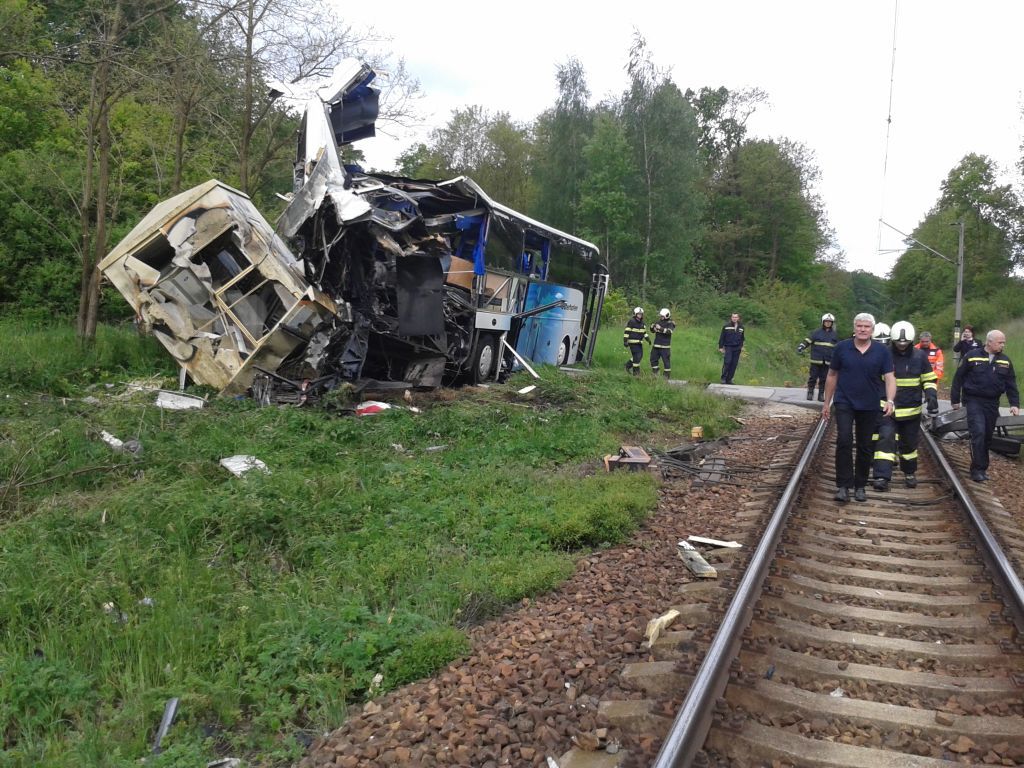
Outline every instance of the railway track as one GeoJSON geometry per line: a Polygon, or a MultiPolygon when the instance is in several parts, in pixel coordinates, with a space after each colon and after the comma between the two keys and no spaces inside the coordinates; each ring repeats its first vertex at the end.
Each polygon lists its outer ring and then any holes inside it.
{"type": "MultiPolygon", "coordinates": [[[[834,502],[833,445],[819,424],[805,449],[804,478],[794,477],[763,527],[762,544],[742,566],[743,575],[712,639],[693,633],[671,633],[651,650],[661,660],[624,671],[651,695],[642,701],[602,702],[601,712],[625,732],[666,734],[654,768],[689,766],[841,766],[931,768],[964,764],[1024,765],[1024,656],[1020,642],[1021,614],[1020,554],[1024,537],[984,488],[963,486],[964,467],[947,459],[929,437],[923,441],[918,488],[903,489],[899,472],[889,493],[870,492],[867,503],[834,502]],[[671,726],[659,714],[681,686],[690,689],[671,726]]],[[[564,765],[642,765],[635,758],[587,760],[585,755],[566,755],[564,765]]]]}

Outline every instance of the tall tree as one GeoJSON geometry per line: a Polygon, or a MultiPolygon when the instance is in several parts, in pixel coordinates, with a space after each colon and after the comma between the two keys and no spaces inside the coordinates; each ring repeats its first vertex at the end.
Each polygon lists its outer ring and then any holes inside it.
{"type": "MultiPolygon", "coordinates": [[[[963,290],[965,298],[987,295],[1003,286],[1013,270],[1022,264],[1024,241],[1021,237],[1024,214],[1020,201],[1010,185],[997,183],[997,171],[991,159],[982,155],[968,154],[951,170],[941,185],[939,200],[913,233],[913,237],[952,260],[956,259],[958,251],[958,225],[963,220],[965,240],[965,274],[963,290]]],[[[953,304],[956,288],[955,267],[919,246],[913,246],[898,259],[891,273],[892,290],[902,313],[935,312],[953,304]]]]}
{"type": "Polygon", "coordinates": [[[570,58],[566,63],[559,65],[556,73],[558,96],[553,109],[546,112],[536,121],[537,148],[536,175],[537,189],[536,216],[555,226],[571,232],[577,231],[579,225],[577,219],[581,191],[580,187],[585,170],[583,154],[585,145],[592,131],[592,114],[588,104],[590,95],[582,65],[578,59],[570,58]]]}
{"type": "Polygon", "coordinates": [[[768,97],[764,91],[754,88],[731,91],[722,86],[717,88],[703,87],[696,91],[687,88],[685,96],[694,110],[700,131],[699,145],[711,175],[717,172],[725,158],[738,148],[745,138],[747,131],[746,122],[760,105],[767,103],[768,97]]]}
{"type": "Polygon", "coordinates": [[[741,144],[727,159],[722,174],[711,186],[712,200],[709,206],[708,228],[701,246],[702,256],[715,258],[719,272],[729,289],[742,292],[755,280],[761,278],[808,283],[815,276],[814,265],[820,249],[826,242],[823,211],[812,190],[818,173],[811,158],[801,146],[791,142],[758,140],[741,144]]]}
{"type": "Polygon", "coordinates": [[[636,238],[631,224],[636,214],[636,200],[629,190],[637,175],[629,145],[621,122],[612,111],[599,113],[595,121],[593,134],[584,146],[583,153],[586,169],[580,185],[579,217],[581,234],[599,244],[612,278],[618,280],[615,268],[620,256],[620,250],[636,245],[636,238]]]}
{"type": "Polygon", "coordinates": [[[81,122],[84,169],[77,207],[79,212],[79,249],[81,260],[81,283],[76,327],[79,337],[88,340],[94,338],[99,300],[99,274],[96,266],[108,249],[109,200],[113,139],[110,123],[112,110],[138,84],[140,75],[146,68],[139,63],[148,60],[147,49],[159,26],[159,20],[174,10],[177,4],[174,0],[138,0],[129,3],[124,0],[86,0],[78,4],[57,2],[47,7],[47,21],[54,33],[57,53],[63,65],[64,86],[69,108],[76,112],[81,122]]]}
{"type": "Polygon", "coordinates": [[[626,69],[631,83],[622,100],[623,116],[639,177],[639,214],[638,229],[643,234],[639,257],[639,290],[642,298],[646,298],[652,262],[663,289],[673,290],[691,256],[692,241],[696,234],[701,206],[699,187],[701,171],[697,145],[697,124],[691,107],[667,74],[656,67],[643,37],[635,31],[626,69]]]}

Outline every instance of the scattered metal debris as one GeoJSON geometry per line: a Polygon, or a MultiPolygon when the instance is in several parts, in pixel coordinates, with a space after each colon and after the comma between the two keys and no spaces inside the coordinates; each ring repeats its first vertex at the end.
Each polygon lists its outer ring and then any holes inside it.
{"type": "Polygon", "coordinates": [[[179,699],[176,697],[171,699],[166,703],[162,718],[155,737],[152,751],[153,755],[161,753],[161,743],[172,725],[178,709],[179,699]]]}
{"type": "Polygon", "coordinates": [[[308,104],[299,129],[293,193],[276,226],[270,226],[244,193],[213,179],[159,204],[102,260],[99,268],[135,309],[142,327],[155,335],[193,380],[232,396],[252,390],[258,401],[303,405],[342,383],[370,378],[415,387],[434,387],[460,380],[477,382],[496,378],[521,366],[537,376],[527,361],[550,364],[591,363],[608,276],[595,245],[536,221],[493,200],[468,177],[436,182],[366,173],[356,166],[342,166],[339,148],[375,133],[378,94],[373,69],[348,61],[308,104]]]}

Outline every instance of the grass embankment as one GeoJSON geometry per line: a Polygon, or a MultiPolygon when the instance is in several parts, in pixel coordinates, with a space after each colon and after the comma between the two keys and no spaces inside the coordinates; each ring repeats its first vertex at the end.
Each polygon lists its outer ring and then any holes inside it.
{"type": "MultiPolygon", "coordinates": [[[[657,448],[676,443],[697,423],[712,437],[732,428],[737,404],[650,378],[633,379],[622,372],[621,329],[608,329],[594,371],[577,379],[547,368],[532,401],[514,393],[530,380],[520,373],[509,385],[423,395],[422,414],[396,410],[368,418],[341,417],[318,409],[256,408],[250,401],[214,398],[202,411],[161,412],[150,393],[130,393],[125,382],[162,372],[171,386],[174,371],[158,345],[127,330],[102,329],[96,346],[81,351],[67,329],[27,330],[0,324],[0,361],[7,373],[0,404],[0,716],[4,745],[0,765],[129,766],[147,753],[166,700],[180,696],[181,709],[160,756],[148,758],[147,765],[200,765],[218,754],[259,755],[253,764],[282,764],[302,753],[305,736],[332,727],[344,719],[346,703],[363,699],[378,672],[386,689],[427,674],[466,651],[464,628],[524,597],[553,588],[572,571],[575,552],[622,541],[656,505],[656,479],[648,474],[604,473],[598,459],[627,441],[657,448]],[[236,478],[217,464],[229,454],[255,454],[272,472],[236,478]],[[98,437],[102,430],[143,444],[139,458],[113,452],[98,437]]],[[[698,366],[684,351],[676,353],[677,367],[698,366]]]]}

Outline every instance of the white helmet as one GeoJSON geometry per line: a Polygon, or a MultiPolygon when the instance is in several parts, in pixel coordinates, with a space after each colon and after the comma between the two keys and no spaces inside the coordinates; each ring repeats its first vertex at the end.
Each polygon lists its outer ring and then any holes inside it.
{"type": "Polygon", "coordinates": [[[826,313],[821,316],[821,321],[823,325],[826,322],[833,322],[834,324],[835,319],[834,315],[830,313],[826,313]]]}
{"type": "Polygon", "coordinates": [[[634,308],[633,313],[635,315],[642,315],[645,313],[644,312],[643,308],[638,306],[634,308]]]}
{"type": "Polygon", "coordinates": [[[659,313],[659,317],[662,319],[669,319],[671,316],[670,310],[667,308],[662,308],[659,313]]]}
{"type": "Polygon", "coordinates": [[[882,322],[877,322],[874,327],[873,336],[874,339],[882,342],[888,341],[891,335],[890,326],[882,322]]]}
{"type": "Polygon", "coordinates": [[[891,332],[891,338],[893,342],[904,341],[908,343],[913,343],[915,336],[915,328],[909,321],[900,321],[892,325],[891,332]]]}

